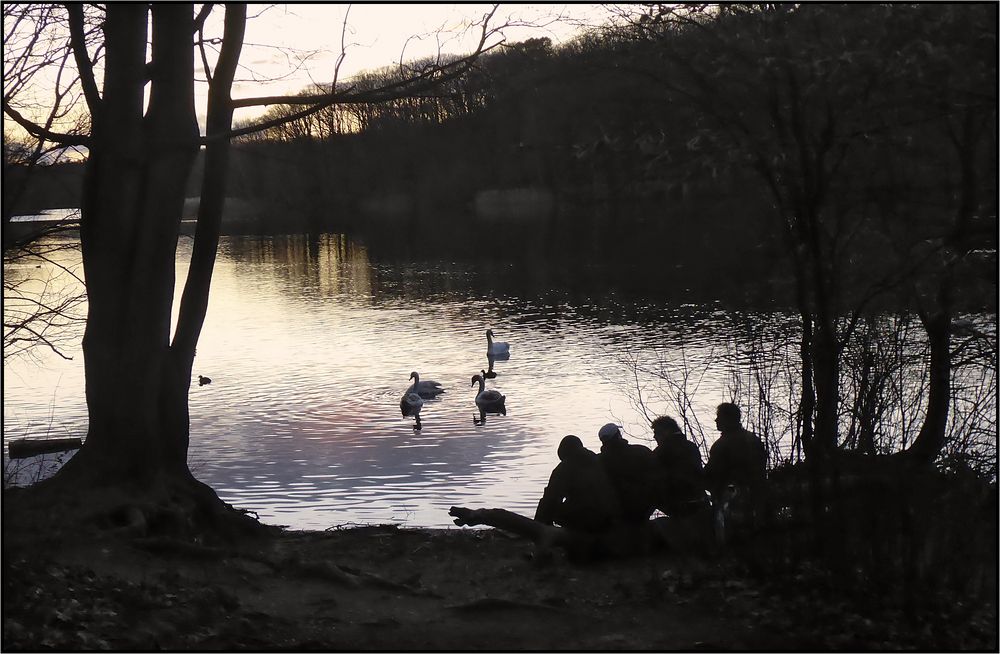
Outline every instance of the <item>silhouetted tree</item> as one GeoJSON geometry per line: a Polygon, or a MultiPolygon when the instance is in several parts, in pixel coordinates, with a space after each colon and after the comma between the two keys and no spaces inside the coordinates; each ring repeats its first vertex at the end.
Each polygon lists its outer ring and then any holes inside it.
{"type": "Polygon", "coordinates": [[[703,165],[744,167],[755,172],[773,207],[795,275],[797,304],[801,315],[802,435],[807,454],[824,457],[839,446],[841,362],[845,347],[874,301],[930,274],[935,291],[920,301],[920,312],[931,346],[931,382],[924,425],[909,455],[925,462],[933,460],[943,447],[951,369],[948,357],[954,263],[932,263],[951,260],[955,242],[967,243],[970,218],[988,213],[993,192],[978,176],[995,141],[995,96],[984,91],[995,74],[995,7],[878,5],[860,9],[839,5],[658,5],[621,9],[622,29],[613,37],[636,43],[624,71],[666,90],[672,100],[698,109],[696,129],[686,149],[704,152],[703,165]],[[916,149],[939,147],[954,174],[944,176],[946,191],[918,200],[936,208],[928,231],[900,218],[915,196],[898,186],[880,198],[893,200],[874,212],[870,200],[881,174],[870,163],[902,160],[910,165],[911,181],[935,182],[935,174],[925,167],[912,171],[916,149]],[[890,262],[873,242],[892,247],[902,256],[890,262]],[[901,239],[884,228],[888,224],[921,236],[901,239]],[[951,134],[951,145],[936,135],[951,134]],[[936,230],[944,240],[930,243],[936,230]]]}
{"type": "Polygon", "coordinates": [[[290,97],[230,98],[243,42],[247,5],[228,3],[214,67],[205,55],[204,24],[214,5],[203,5],[196,15],[193,4],[111,4],[94,9],[75,4],[64,6],[69,39],[92,129],[84,137],[54,131],[17,112],[5,92],[4,113],[37,138],[86,146],[88,153],[81,210],[81,240],[88,301],[87,324],[83,344],[89,426],[84,448],[53,478],[50,487],[131,487],[135,503],[145,496],[207,523],[230,514],[211,489],[193,478],[187,464],[189,437],[188,395],[195,351],[207,309],[224,199],[231,138],[310,115],[336,103],[382,102],[427,91],[461,74],[489,45],[491,11],[483,18],[481,39],[473,54],[370,89],[290,97]],[[186,186],[199,148],[205,149],[201,196],[192,254],[173,333],[171,326],[175,281],[175,256],[186,186]],[[283,102],[300,107],[292,115],[232,129],[233,109],[283,102]],[[195,53],[199,48],[209,83],[207,118],[202,137],[195,110],[195,53]],[[92,43],[87,30],[89,11],[100,13],[100,42],[92,43]],[[98,83],[93,52],[103,52],[103,85],[98,83]]]}

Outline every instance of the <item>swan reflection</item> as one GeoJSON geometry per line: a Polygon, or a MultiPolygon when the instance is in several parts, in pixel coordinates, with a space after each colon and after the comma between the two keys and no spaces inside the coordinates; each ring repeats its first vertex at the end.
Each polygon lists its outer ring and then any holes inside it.
{"type": "MultiPolygon", "coordinates": [[[[478,416],[474,415],[473,418],[473,424],[476,426],[480,426],[485,425],[487,421],[486,417],[487,415],[487,411],[480,409],[478,416]]],[[[495,415],[506,415],[506,411],[505,407],[501,407],[500,410],[494,412],[490,412],[490,414],[495,415]]]]}
{"type": "Polygon", "coordinates": [[[488,369],[481,370],[481,373],[485,379],[494,379],[497,377],[497,373],[494,370],[494,365],[497,357],[491,355],[487,355],[488,363],[488,369]]]}

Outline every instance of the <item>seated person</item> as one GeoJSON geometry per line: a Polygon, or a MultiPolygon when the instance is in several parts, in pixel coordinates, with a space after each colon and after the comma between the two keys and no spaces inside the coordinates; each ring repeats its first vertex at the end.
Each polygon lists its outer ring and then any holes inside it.
{"type": "Polygon", "coordinates": [[[643,445],[630,444],[622,437],[619,426],[609,422],[600,429],[599,434],[602,444],[599,457],[618,494],[621,504],[623,521],[630,523],[640,523],[648,520],[656,505],[656,482],[658,475],[657,464],[651,450],[643,445]]]}
{"type": "Polygon", "coordinates": [[[707,489],[712,493],[713,503],[718,503],[726,490],[730,485],[747,490],[753,493],[761,487],[766,477],[766,464],[767,458],[765,446],[757,435],[743,428],[741,421],[741,413],[739,407],[730,403],[723,403],[717,406],[716,426],[721,433],[720,437],[710,448],[709,460],[704,469],[707,489]]]}
{"type": "Polygon", "coordinates": [[[686,438],[676,421],[670,417],[662,416],[652,421],[651,425],[657,445],[653,452],[659,467],[661,478],[660,490],[662,494],[656,507],[667,515],[673,517],[693,514],[707,507],[702,459],[697,445],[686,438]]]}
{"type": "Polygon", "coordinates": [[[620,511],[615,490],[595,453],[585,448],[578,436],[568,435],[562,439],[557,451],[560,462],[553,471],[536,510],[535,520],[548,525],[555,523],[565,528],[594,533],[606,530],[614,525],[620,511]]]}

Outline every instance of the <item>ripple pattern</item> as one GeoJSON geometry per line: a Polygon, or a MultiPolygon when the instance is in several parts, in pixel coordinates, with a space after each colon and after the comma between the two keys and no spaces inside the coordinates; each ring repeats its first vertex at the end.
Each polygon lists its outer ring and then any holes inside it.
{"type": "MultiPolygon", "coordinates": [[[[331,234],[312,244],[304,237],[229,237],[221,243],[208,314],[193,371],[213,378],[212,384],[190,388],[191,468],[198,478],[213,486],[228,503],[255,511],[266,521],[301,529],[322,529],[341,524],[399,522],[411,526],[450,527],[450,505],[495,506],[531,515],[557,459],[555,448],[565,434],[578,434],[589,448],[598,450],[597,429],[613,419],[637,442],[650,442],[647,419],[631,398],[636,379],[622,364],[623,352],[652,364],[663,350],[684,354],[691,367],[707,367],[733,330],[730,314],[680,306],[637,306],[611,295],[566,299],[550,289],[483,292],[514,268],[492,267],[488,273],[457,264],[371,263],[364,249],[331,234]],[[470,377],[487,367],[485,329],[511,344],[511,358],[493,363],[497,377],[486,384],[507,394],[507,415],[489,415],[480,423],[470,377]],[[442,383],[447,392],[423,406],[420,431],[398,409],[412,370],[442,383]]],[[[87,431],[81,355],[72,361],[46,360],[41,368],[5,366],[4,440],[48,423],[83,434],[87,431]]],[[[698,383],[696,408],[707,420],[726,393],[727,377],[709,370],[698,383]]],[[[650,407],[667,412],[666,402],[650,407]]],[[[640,384],[655,378],[644,372],[640,384]]]]}

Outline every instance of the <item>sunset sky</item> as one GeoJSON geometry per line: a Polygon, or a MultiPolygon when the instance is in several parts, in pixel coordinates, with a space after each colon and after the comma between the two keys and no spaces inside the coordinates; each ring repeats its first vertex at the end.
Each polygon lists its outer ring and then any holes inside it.
{"type": "MultiPolygon", "coordinates": [[[[343,81],[362,71],[391,65],[437,54],[462,54],[474,50],[482,32],[475,26],[494,5],[486,4],[363,4],[295,3],[291,4],[250,4],[241,64],[232,96],[238,98],[297,93],[315,83],[331,83],[343,44],[344,58],[337,78],[343,81]]],[[[487,41],[512,43],[531,38],[547,37],[557,44],[579,34],[584,24],[599,24],[609,11],[598,5],[570,4],[501,4],[491,21],[491,26],[510,25],[487,41]]],[[[35,76],[33,84],[20,92],[14,104],[35,121],[43,124],[51,98],[57,68],[52,66],[35,76]]],[[[196,69],[199,118],[203,121],[207,91],[199,57],[196,69]]],[[[214,11],[206,27],[206,38],[221,37],[223,10],[214,11]]],[[[266,110],[262,107],[238,110],[236,120],[252,118],[266,110]]],[[[18,131],[12,123],[5,122],[5,127],[18,131]]],[[[98,84],[102,78],[98,63],[98,84]]]]}
{"type": "MultiPolygon", "coordinates": [[[[437,53],[458,54],[472,51],[480,36],[480,31],[470,25],[480,20],[493,6],[488,4],[329,4],[251,5],[239,79],[232,96],[241,97],[297,92],[315,82],[330,83],[343,38],[347,50],[338,78],[346,79],[361,71],[396,64],[437,53]],[[342,29],[347,16],[347,31],[342,29]]],[[[508,23],[514,26],[503,29],[504,40],[510,43],[532,38],[549,37],[557,44],[579,34],[582,23],[597,23],[607,12],[598,5],[562,4],[511,4],[501,6],[490,23],[496,25],[508,23]]],[[[261,111],[244,112],[236,118],[247,118],[261,111]]]]}

